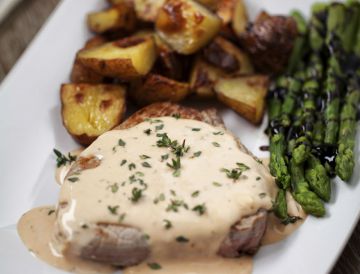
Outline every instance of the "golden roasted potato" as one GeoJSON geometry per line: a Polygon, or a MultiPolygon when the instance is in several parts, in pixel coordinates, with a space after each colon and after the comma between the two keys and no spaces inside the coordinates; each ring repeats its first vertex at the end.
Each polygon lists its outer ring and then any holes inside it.
{"type": "Polygon", "coordinates": [[[236,35],[240,37],[245,31],[249,21],[248,22],[248,17],[246,8],[244,2],[244,0],[237,0],[235,5],[234,10],[232,21],[232,28],[236,35]]]}
{"type": "Polygon", "coordinates": [[[125,3],[131,5],[135,4],[134,3],[134,0],[106,0],[110,3],[109,4],[115,5],[125,3]]]}
{"type": "Polygon", "coordinates": [[[168,0],[162,7],[159,12],[156,21],[156,29],[160,37],[176,51],[182,54],[188,55],[197,51],[208,43],[218,32],[221,26],[221,20],[214,14],[205,7],[198,3],[191,0],[168,0]]]}
{"type": "Polygon", "coordinates": [[[220,68],[229,73],[246,74],[250,74],[254,72],[254,70],[249,58],[246,53],[241,50],[236,46],[219,35],[216,39],[211,42],[208,46],[203,49],[203,55],[205,60],[217,67],[220,68]]]}
{"type": "Polygon", "coordinates": [[[265,73],[276,74],[281,72],[286,65],[292,50],[295,39],[297,35],[297,27],[295,21],[292,17],[278,16],[271,16],[264,12],[262,12],[257,18],[255,22],[249,26],[246,32],[241,35],[241,42],[244,48],[251,56],[255,66],[260,71],[265,73]]]}
{"type": "Polygon", "coordinates": [[[232,78],[220,78],[214,87],[216,93],[219,100],[251,122],[258,125],[261,121],[263,116],[265,105],[265,98],[268,90],[269,80],[267,76],[261,75],[249,75],[245,76],[239,76],[232,78]]]}
{"type": "Polygon", "coordinates": [[[135,9],[137,17],[142,20],[144,21],[151,22],[155,22],[157,16],[160,9],[165,2],[165,0],[134,0],[135,9]]]}
{"type": "Polygon", "coordinates": [[[215,66],[211,65],[206,62],[199,56],[196,60],[191,73],[190,80],[190,87],[197,97],[202,98],[211,98],[215,97],[215,94],[213,88],[214,85],[219,78],[225,75],[224,71],[215,67],[215,66]]]}
{"type": "Polygon", "coordinates": [[[78,55],[79,62],[86,67],[104,76],[113,77],[117,77],[121,79],[130,79],[146,75],[151,69],[156,59],[156,49],[154,41],[150,35],[146,37],[131,37],[108,43],[98,47],[90,49],[81,50],[78,55]]]}
{"type": "Polygon", "coordinates": [[[121,30],[130,31],[135,28],[136,21],[136,17],[135,12],[133,6],[125,3],[120,3],[115,5],[108,9],[99,12],[95,12],[88,14],[87,21],[89,29],[94,32],[99,34],[121,30]]]}
{"type": "Polygon", "coordinates": [[[119,85],[89,84],[63,84],[61,87],[61,92],[62,114],[63,123],[70,135],[82,145],[89,145],[99,136],[103,133],[115,127],[121,122],[126,109],[125,104],[125,88],[119,85]]]}
{"type": "Polygon", "coordinates": [[[228,24],[233,20],[234,14],[235,6],[238,0],[219,0],[218,2],[217,0],[216,14],[221,18],[223,25],[227,25],[228,24]]]}
{"type": "Polygon", "coordinates": [[[219,0],[197,0],[195,1],[214,11],[215,10],[216,10],[218,3],[219,0]]]}
{"type": "Polygon", "coordinates": [[[172,102],[178,102],[184,99],[190,92],[189,85],[188,83],[180,82],[170,79],[160,75],[150,73],[144,80],[140,80],[134,83],[133,84],[131,92],[129,93],[136,103],[140,105],[146,105],[157,102],[169,101],[172,102]]]}
{"type": "MultiPolygon", "coordinates": [[[[105,77],[97,73],[86,67],[80,63],[77,57],[76,57],[73,65],[70,77],[71,82],[74,83],[99,83],[103,82],[104,78],[105,77]]],[[[87,41],[84,47],[84,49],[88,49],[96,47],[106,43],[106,39],[102,36],[95,36],[87,41]]]]}

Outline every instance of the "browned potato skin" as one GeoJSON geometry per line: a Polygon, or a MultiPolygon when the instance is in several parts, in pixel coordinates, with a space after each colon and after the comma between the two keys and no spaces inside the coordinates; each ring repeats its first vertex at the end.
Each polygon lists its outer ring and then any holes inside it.
{"type": "Polygon", "coordinates": [[[220,36],[217,36],[208,46],[203,49],[203,56],[206,61],[218,68],[220,68],[228,73],[249,74],[254,72],[253,67],[246,53],[241,50],[231,42],[220,36]]]}
{"type": "MultiPolygon", "coordinates": [[[[97,73],[86,67],[80,63],[77,57],[76,57],[74,62],[70,76],[70,81],[73,83],[102,83],[105,77],[97,73]]],[[[107,40],[102,36],[98,35],[88,40],[85,45],[83,49],[87,49],[96,47],[101,45],[107,42],[107,40]]]]}
{"type": "Polygon", "coordinates": [[[173,49],[180,54],[189,55],[194,53],[207,44],[218,32],[221,26],[221,20],[207,8],[196,2],[191,0],[168,0],[162,7],[159,12],[156,21],[156,29],[161,39],[162,39],[173,49]]]}
{"type": "Polygon", "coordinates": [[[233,77],[225,78],[221,78],[215,86],[214,88],[218,99],[220,101],[226,105],[231,108],[253,124],[258,125],[261,123],[265,108],[265,100],[268,89],[269,83],[269,77],[264,75],[241,75],[233,77]],[[229,96],[230,91],[222,90],[221,83],[233,79],[239,79],[243,83],[242,86],[236,85],[231,91],[233,96],[229,96]],[[241,96],[240,92],[244,92],[244,96],[241,96]],[[246,96],[250,96],[250,94],[252,98],[250,99],[246,96]],[[241,98],[233,98],[237,96],[241,98]],[[238,90],[236,89],[238,86],[238,90]]]}
{"type": "Polygon", "coordinates": [[[202,99],[208,99],[216,97],[213,87],[217,80],[221,77],[225,76],[225,72],[215,66],[208,64],[200,55],[195,61],[191,74],[190,79],[190,85],[191,91],[195,94],[197,98],[202,99]]]}
{"type": "MultiPolygon", "coordinates": [[[[101,54],[96,58],[85,58],[82,54],[86,49],[78,52],[78,59],[81,65],[82,65],[101,75],[109,77],[117,77],[125,80],[129,80],[143,76],[143,75],[138,72],[134,66],[131,59],[126,58],[126,59],[117,58],[111,59],[101,59],[101,54]]],[[[153,63],[155,61],[156,49],[152,37],[149,36],[144,38],[138,37],[131,37],[112,42],[111,41],[111,45],[115,48],[125,48],[134,46],[135,47],[141,43],[152,43],[153,50],[152,51],[153,56],[148,61],[153,63]]],[[[110,43],[105,44],[110,46],[110,43]]]]}
{"type": "Polygon", "coordinates": [[[146,22],[151,22],[151,23],[155,22],[157,16],[159,11],[162,6],[166,1],[167,0],[133,0],[137,17],[141,20],[142,20],[146,22]]]}
{"type": "Polygon", "coordinates": [[[108,3],[112,5],[115,5],[125,3],[129,5],[133,5],[134,4],[134,0],[107,0],[108,3]]]}
{"type": "Polygon", "coordinates": [[[126,31],[130,31],[134,30],[136,22],[136,15],[133,6],[126,3],[121,3],[114,5],[110,8],[103,11],[97,12],[89,13],[87,17],[87,23],[90,30],[96,33],[100,34],[104,33],[124,30],[126,31]]]}
{"type": "Polygon", "coordinates": [[[285,67],[292,50],[295,39],[297,35],[297,28],[294,19],[290,17],[278,16],[271,16],[264,12],[262,12],[257,18],[253,25],[249,25],[248,30],[241,37],[241,44],[243,45],[244,49],[248,51],[257,69],[263,73],[276,74],[281,72],[285,67]]]}
{"type": "MultiPolygon", "coordinates": [[[[123,119],[126,110],[125,97],[125,88],[119,85],[99,84],[90,84],[80,83],[78,84],[63,84],[61,87],[60,93],[62,109],[62,118],[64,127],[65,127],[70,135],[80,144],[85,146],[89,145],[99,136],[105,132],[115,127],[121,123],[123,119]],[[73,97],[73,99],[77,104],[81,105],[84,97],[87,96],[88,89],[96,89],[99,96],[103,96],[104,93],[113,93],[112,100],[118,100],[120,107],[116,109],[117,113],[114,123],[104,130],[95,134],[90,134],[85,132],[81,134],[76,133],[67,120],[66,114],[67,108],[71,108],[69,98],[73,97]],[[116,96],[115,95],[116,93],[120,93],[116,96]]],[[[109,103],[109,99],[105,101],[101,101],[101,103],[98,107],[100,111],[104,111],[110,107],[114,107],[113,102],[109,103]]]]}
{"type": "Polygon", "coordinates": [[[170,79],[160,75],[151,73],[143,80],[138,81],[137,83],[133,83],[132,89],[130,95],[138,105],[142,106],[150,104],[157,102],[178,102],[183,100],[190,92],[189,85],[188,83],[180,82],[170,79]]]}

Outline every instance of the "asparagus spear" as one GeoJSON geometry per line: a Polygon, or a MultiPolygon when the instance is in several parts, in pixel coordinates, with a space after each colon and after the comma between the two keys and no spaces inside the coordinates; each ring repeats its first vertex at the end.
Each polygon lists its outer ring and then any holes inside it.
{"type": "MultiPolygon", "coordinates": [[[[340,119],[340,127],[338,139],[338,153],[335,160],[336,164],[335,172],[343,181],[349,181],[351,178],[355,164],[354,159],[354,152],[356,128],[357,124],[356,122],[357,108],[360,101],[360,70],[350,72],[349,83],[347,89],[347,93],[341,110],[340,119]]],[[[358,59],[360,56],[360,3],[357,1],[348,1],[347,4],[349,13],[352,18],[351,23],[348,29],[349,35],[355,38],[353,44],[353,51],[358,59]],[[356,28],[354,26],[356,22],[356,28]]]]}
{"type": "Polygon", "coordinates": [[[304,174],[304,169],[302,164],[296,164],[292,158],[290,164],[291,179],[293,191],[293,195],[295,199],[302,207],[307,213],[318,217],[321,217],[325,215],[325,208],[323,203],[321,200],[314,192],[310,191],[309,185],[306,180],[304,174]]]}

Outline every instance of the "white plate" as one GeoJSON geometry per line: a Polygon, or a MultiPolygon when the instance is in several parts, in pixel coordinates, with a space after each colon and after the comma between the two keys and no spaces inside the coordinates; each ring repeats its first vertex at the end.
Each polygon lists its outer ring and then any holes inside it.
{"type": "MultiPolygon", "coordinates": [[[[0,274],[33,273],[63,273],[32,257],[17,237],[15,225],[21,214],[35,206],[56,203],[58,189],[54,180],[55,159],[51,152],[54,147],[64,151],[72,150],[77,146],[62,126],[60,114],[59,88],[61,83],[68,81],[68,77],[76,51],[81,48],[89,34],[85,24],[85,13],[103,8],[105,0],[64,0],[18,63],[3,83],[0,92],[0,245],[0,274]]],[[[358,219],[360,208],[359,164],[357,164],[353,182],[349,185],[339,181],[334,184],[335,193],[333,202],[328,206],[328,216],[322,219],[309,218],[302,227],[287,240],[272,246],[263,247],[256,256],[254,274],[275,273],[291,273],[295,274],[314,273],[319,274],[329,272],[350,235],[352,230],[358,219]]],[[[228,127],[256,154],[261,156],[258,146],[268,143],[262,129],[253,127],[231,111],[227,110],[222,113],[228,127]]],[[[274,13],[288,13],[291,8],[299,8],[307,15],[312,1],[308,0],[297,1],[279,0],[248,0],[248,6],[252,16],[258,13],[261,8],[274,13]]]]}

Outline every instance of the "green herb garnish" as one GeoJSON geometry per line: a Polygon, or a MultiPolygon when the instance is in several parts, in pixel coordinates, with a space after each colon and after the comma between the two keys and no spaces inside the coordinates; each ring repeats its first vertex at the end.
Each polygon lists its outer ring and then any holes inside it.
{"type": "Polygon", "coordinates": [[[150,135],[152,130],[151,129],[147,129],[143,131],[145,132],[144,133],[148,135],[150,135]]]}
{"type": "Polygon", "coordinates": [[[118,145],[123,147],[127,144],[121,139],[119,139],[118,141],[118,145]]]}
{"type": "Polygon", "coordinates": [[[164,221],[165,225],[164,224],[165,229],[170,229],[172,227],[172,223],[168,220],[166,219],[162,220],[164,221]]]}
{"type": "Polygon", "coordinates": [[[184,243],[189,242],[189,239],[185,238],[187,237],[182,236],[178,236],[176,239],[177,243],[178,242],[184,243]]]}
{"type": "Polygon", "coordinates": [[[79,181],[79,178],[77,177],[71,177],[67,179],[69,181],[74,183],[75,182],[79,181]]]}
{"type": "Polygon", "coordinates": [[[137,202],[142,196],[142,190],[136,187],[132,189],[132,197],[130,198],[132,202],[137,202]]]}
{"type": "Polygon", "coordinates": [[[109,206],[107,207],[111,214],[116,215],[117,213],[117,211],[119,207],[118,205],[116,206],[109,206]]]}
{"type": "Polygon", "coordinates": [[[223,185],[218,182],[215,182],[214,180],[213,185],[217,187],[221,187],[223,185]]]}
{"type": "Polygon", "coordinates": [[[153,270],[158,270],[162,268],[161,265],[155,262],[151,263],[147,263],[148,267],[153,270]]]}
{"type": "Polygon", "coordinates": [[[127,160],[125,159],[123,159],[120,164],[120,166],[122,166],[127,163],[127,160]]]}
{"type": "Polygon", "coordinates": [[[114,183],[114,184],[110,186],[112,193],[116,193],[118,191],[119,187],[117,183],[114,183]]]}
{"type": "Polygon", "coordinates": [[[150,156],[146,155],[141,155],[139,156],[141,160],[142,158],[143,160],[146,159],[152,158],[150,156]]]}
{"type": "Polygon", "coordinates": [[[223,135],[225,134],[221,131],[217,131],[219,132],[213,132],[213,135],[223,135]]]}
{"type": "Polygon", "coordinates": [[[213,146],[218,147],[220,147],[220,144],[216,142],[212,142],[213,146]]]}
{"type": "Polygon", "coordinates": [[[192,197],[196,197],[199,196],[200,192],[201,191],[196,190],[198,191],[194,191],[191,195],[192,197]]]}
{"type": "Polygon", "coordinates": [[[147,168],[151,168],[151,166],[148,162],[144,162],[143,161],[142,166],[147,168]]]}
{"type": "Polygon", "coordinates": [[[205,204],[201,204],[196,206],[192,209],[192,210],[196,212],[201,216],[202,215],[206,212],[206,208],[205,204]]]}
{"type": "Polygon", "coordinates": [[[72,155],[69,152],[67,157],[58,150],[57,149],[53,149],[54,154],[58,157],[56,158],[57,166],[58,167],[59,167],[68,163],[70,164],[71,163],[76,160],[77,157],[72,155]]]}
{"type": "Polygon", "coordinates": [[[157,131],[162,130],[164,128],[164,124],[162,124],[155,127],[156,132],[157,131]]]}
{"type": "Polygon", "coordinates": [[[201,128],[192,128],[192,131],[196,131],[197,132],[201,130],[201,128]]]}
{"type": "Polygon", "coordinates": [[[136,168],[136,165],[134,163],[130,163],[128,166],[129,170],[131,171],[131,170],[136,168]]]}

